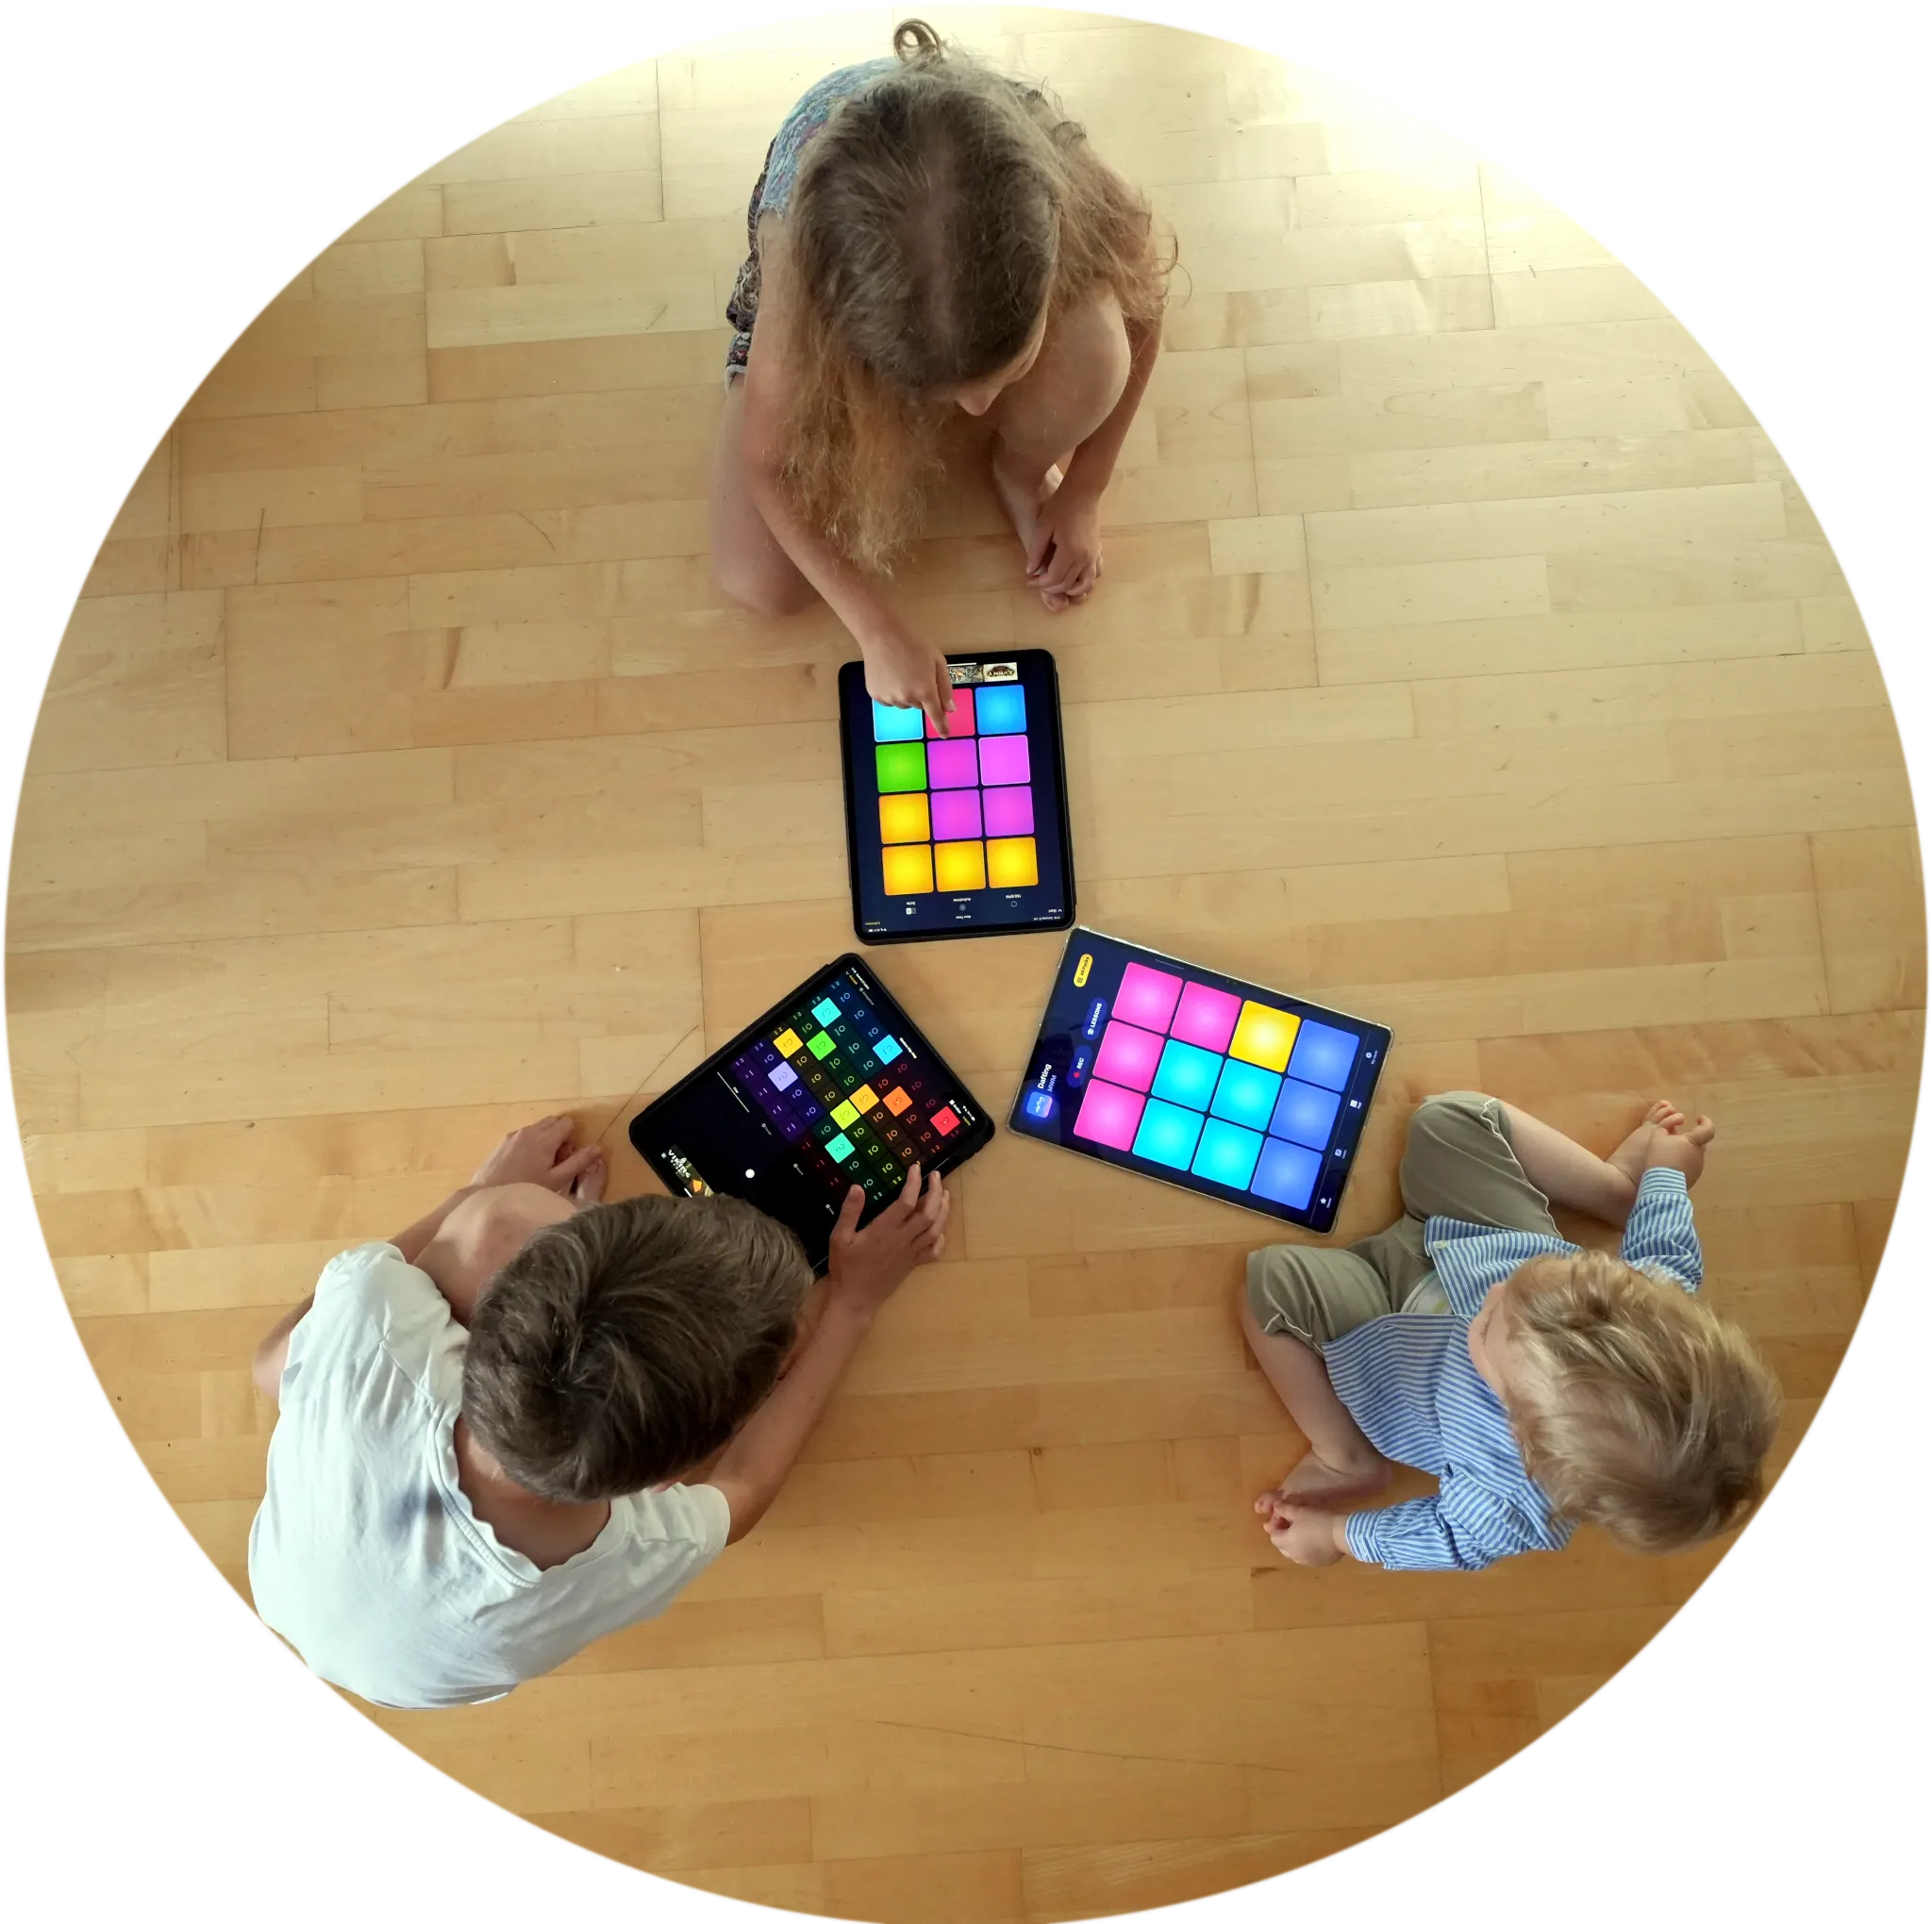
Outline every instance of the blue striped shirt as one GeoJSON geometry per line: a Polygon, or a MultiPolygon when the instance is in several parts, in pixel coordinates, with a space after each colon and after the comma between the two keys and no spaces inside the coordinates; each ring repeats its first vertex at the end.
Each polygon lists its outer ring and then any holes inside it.
{"type": "MultiPolygon", "coordinates": [[[[1437,1216],[1425,1226],[1425,1246],[1449,1306],[1445,1314],[1394,1314],[1376,1318],[1324,1347],[1334,1388],[1368,1438],[1385,1456],[1436,1475],[1439,1494],[1347,1517],[1345,1538],[1352,1556],[1393,1569],[1477,1569],[1508,1554],[1562,1548],[1573,1533],[1525,1469],[1504,1404],[1474,1368],[1468,1331],[1491,1288],[1536,1255],[1574,1253],[1576,1247],[1552,1236],[1489,1228],[1437,1216]]],[[[1704,1269],[1685,1179],[1677,1170],[1655,1169],[1643,1173],[1620,1252],[1629,1265],[1695,1292],[1704,1269]]]]}

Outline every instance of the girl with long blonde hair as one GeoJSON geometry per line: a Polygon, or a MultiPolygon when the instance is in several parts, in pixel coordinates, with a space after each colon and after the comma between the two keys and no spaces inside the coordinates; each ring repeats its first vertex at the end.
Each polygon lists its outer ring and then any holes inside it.
{"type": "Polygon", "coordinates": [[[749,208],[751,250],[726,310],[735,329],[711,494],[713,570],[732,599],[767,615],[795,613],[823,597],[859,643],[873,697],[891,705],[923,707],[940,728],[951,701],[942,648],[897,614],[879,585],[914,538],[960,413],[983,420],[992,484],[1022,542],[1024,576],[1051,611],[1086,600],[1102,574],[1098,505],[1158,355],[1167,269],[1146,201],[1101,161],[1047,97],[942,44],[922,21],[897,27],[892,57],[829,74],[801,99],[773,142],[749,208]]]}

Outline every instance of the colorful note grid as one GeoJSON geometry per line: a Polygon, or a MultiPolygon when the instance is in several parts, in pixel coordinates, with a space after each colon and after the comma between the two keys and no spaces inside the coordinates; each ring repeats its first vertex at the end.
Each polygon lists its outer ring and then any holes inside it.
{"type": "Polygon", "coordinates": [[[1358,1040],[1344,1031],[1137,962],[1125,967],[1074,1125],[1074,1135],[1168,1169],[1182,1171],[1297,1209],[1308,1206],[1355,1062],[1358,1040]]]}
{"type": "Polygon", "coordinates": [[[837,1188],[857,1181],[875,1202],[897,1198],[911,1162],[930,1163],[961,1121],[924,1065],[911,1057],[852,983],[840,979],[813,1002],[787,1011],[776,1027],[732,1061],[728,1072],[809,1168],[837,1188]]]}
{"type": "Polygon", "coordinates": [[[873,705],[884,892],[898,896],[1029,887],[1039,882],[1033,784],[1024,688],[1016,684],[954,688],[948,737],[940,739],[921,711],[873,705]]]}

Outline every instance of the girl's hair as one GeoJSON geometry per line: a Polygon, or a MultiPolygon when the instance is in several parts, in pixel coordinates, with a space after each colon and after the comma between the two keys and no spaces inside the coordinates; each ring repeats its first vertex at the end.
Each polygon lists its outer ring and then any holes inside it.
{"type": "Polygon", "coordinates": [[[918,531],[954,390],[1001,371],[1024,352],[1044,310],[1050,321],[1104,286],[1112,290],[1128,323],[1158,325],[1173,255],[1163,257],[1147,203],[1091,152],[1081,127],[1063,117],[1044,91],[1010,80],[942,42],[925,23],[909,19],[893,32],[900,67],[844,100],[808,146],[784,227],[797,296],[796,367],[780,428],[782,479],[798,509],[851,561],[885,572],[918,531]]]}
{"type": "Polygon", "coordinates": [[[1531,1258],[1504,1285],[1504,1323],[1513,1362],[1509,1413],[1529,1470],[1561,1515],[1604,1528],[1629,1549],[1651,1553],[1684,1549],[1735,1527],[1752,1513],[1763,1494],[1763,1463],[1778,1424],[1779,1385],[1741,1333],[1681,1289],[1598,1252],[1531,1258]]]}

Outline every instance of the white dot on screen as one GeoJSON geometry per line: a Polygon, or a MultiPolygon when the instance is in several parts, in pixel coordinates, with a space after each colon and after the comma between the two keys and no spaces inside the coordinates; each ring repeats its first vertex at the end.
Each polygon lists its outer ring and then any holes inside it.
{"type": "Polygon", "coordinates": [[[747,1169],[744,1173],[747,1180],[751,1180],[755,1178],[755,1170],[752,1169],[747,1169]]]}

